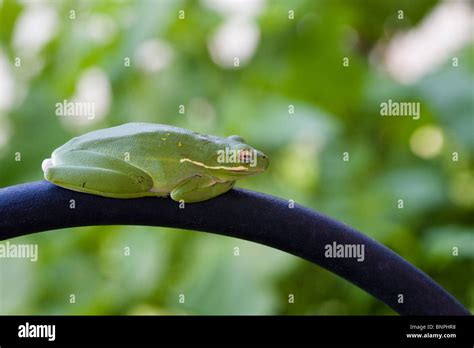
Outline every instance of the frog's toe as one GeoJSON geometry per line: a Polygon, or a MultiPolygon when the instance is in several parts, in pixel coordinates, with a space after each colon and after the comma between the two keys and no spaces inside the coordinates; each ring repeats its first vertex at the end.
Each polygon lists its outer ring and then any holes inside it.
{"type": "Polygon", "coordinates": [[[43,161],[41,166],[44,173],[45,172],[46,172],[48,168],[49,168],[53,166],[53,162],[51,158],[49,158],[44,160],[43,161]]]}

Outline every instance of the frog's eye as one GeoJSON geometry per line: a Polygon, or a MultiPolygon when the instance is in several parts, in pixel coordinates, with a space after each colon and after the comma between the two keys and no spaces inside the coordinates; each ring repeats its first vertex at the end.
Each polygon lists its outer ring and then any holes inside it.
{"type": "Polygon", "coordinates": [[[243,143],[246,143],[244,139],[241,137],[237,135],[231,135],[233,136],[229,136],[228,139],[243,143]]]}
{"type": "Polygon", "coordinates": [[[250,150],[241,150],[239,154],[239,158],[241,163],[249,163],[251,160],[251,154],[250,150]]]}

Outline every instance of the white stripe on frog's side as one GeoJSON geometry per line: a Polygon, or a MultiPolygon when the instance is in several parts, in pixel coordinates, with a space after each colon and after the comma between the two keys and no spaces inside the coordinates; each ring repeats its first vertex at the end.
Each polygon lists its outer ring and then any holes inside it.
{"type": "Polygon", "coordinates": [[[160,189],[154,186],[149,190],[149,192],[160,193],[167,195],[169,194],[169,192],[165,190],[160,189]]]}
{"type": "Polygon", "coordinates": [[[194,161],[190,159],[186,158],[184,158],[180,160],[180,163],[187,162],[189,162],[202,167],[209,169],[221,169],[233,171],[248,171],[248,168],[247,168],[243,166],[232,167],[222,166],[208,166],[200,162],[194,161]]]}
{"type": "MultiPolygon", "coordinates": [[[[155,186],[154,186],[148,191],[150,192],[157,193],[161,193],[163,197],[166,197],[170,195],[170,192],[166,190],[160,189],[155,186]]],[[[211,186],[217,183],[222,183],[226,182],[225,180],[221,180],[215,177],[212,177],[212,181],[209,182],[208,186],[211,186]]]]}

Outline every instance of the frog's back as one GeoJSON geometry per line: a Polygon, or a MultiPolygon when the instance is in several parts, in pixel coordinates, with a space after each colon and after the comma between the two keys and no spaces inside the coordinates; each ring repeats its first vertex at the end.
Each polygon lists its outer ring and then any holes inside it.
{"type": "Polygon", "coordinates": [[[130,123],[122,125],[90,132],[72,139],[57,149],[56,152],[83,150],[97,152],[111,156],[123,158],[123,153],[126,152],[132,153],[138,151],[145,153],[153,154],[155,159],[159,159],[161,155],[169,157],[170,153],[170,148],[163,152],[165,144],[163,139],[167,139],[172,136],[179,138],[188,138],[193,132],[180,128],[166,125],[143,123],[130,123]]]}
{"type": "Polygon", "coordinates": [[[187,156],[186,153],[196,146],[196,137],[200,137],[200,134],[181,128],[166,125],[145,123],[129,123],[123,125],[91,132],[72,139],[54,152],[86,150],[99,153],[126,161],[133,165],[146,171],[154,179],[157,189],[167,189],[182,180],[195,174],[190,166],[181,164],[180,159],[187,156]]]}
{"type": "Polygon", "coordinates": [[[100,147],[101,147],[110,143],[119,143],[131,138],[137,140],[143,138],[147,138],[148,140],[161,139],[160,137],[170,134],[180,135],[185,136],[193,133],[185,129],[167,125],[147,123],[129,123],[118,126],[99,130],[90,132],[72,139],[63,146],[76,149],[91,150],[97,148],[100,142],[100,147]]]}

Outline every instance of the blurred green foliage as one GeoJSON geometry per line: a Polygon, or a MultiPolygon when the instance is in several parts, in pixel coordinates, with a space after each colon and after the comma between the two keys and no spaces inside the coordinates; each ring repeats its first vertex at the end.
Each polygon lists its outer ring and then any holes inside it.
{"type": "MultiPolygon", "coordinates": [[[[21,67],[14,66],[18,51],[14,39],[16,27],[30,2],[1,1],[1,56],[15,80],[15,104],[0,111],[0,187],[42,179],[41,162],[58,146],[79,133],[132,121],[165,123],[217,135],[238,134],[270,156],[272,163],[267,174],[239,182],[240,186],[291,199],[336,218],[377,239],[425,271],[473,311],[474,307],[474,244],[473,233],[474,181],[472,168],[474,99],[473,94],[474,53],[472,43],[455,53],[461,64],[453,68],[450,59],[415,83],[406,86],[393,79],[373,56],[377,46],[389,42],[397,32],[406,31],[419,24],[438,3],[434,1],[325,0],[267,1],[260,14],[253,17],[259,30],[258,45],[251,59],[238,67],[225,68],[214,62],[209,51],[209,40],[228,16],[210,6],[208,1],[44,1],[57,18],[53,36],[38,52],[22,57],[21,67]],[[82,74],[90,68],[101,71],[110,85],[111,100],[104,117],[80,123],[56,116],[54,104],[73,97],[82,74]],[[152,39],[164,41],[172,54],[167,65],[155,73],[137,68],[134,55],[144,41],[152,39]],[[431,159],[420,158],[409,147],[414,131],[425,125],[434,125],[443,131],[443,148],[431,159]],[[389,99],[421,102],[421,119],[379,117],[379,104],[389,99]],[[343,67],[343,57],[350,57],[350,67],[343,67]],[[404,20],[397,20],[398,10],[404,9],[404,20]],[[452,161],[452,152],[459,152],[459,162],[452,161]],[[295,20],[288,20],[288,10],[295,12],[295,20]],[[459,247],[459,256],[452,256],[452,247],[459,247]],[[342,161],[344,151],[350,154],[349,162],[342,161]],[[404,199],[404,209],[398,209],[398,199],[404,199]],[[186,113],[180,114],[178,105],[185,105],[186,113]],[[185,19],[179,19],[179,10],[185,10],[185,19]],[[294,105],[295,114],[289,114],[288,105],[294,105]],[[130,57],[130,66],[124,66],[124,58],[130,57]],[[21,153],[21,161],[14,161],[17,153],[21,153]]],[[[240,240],[196,232],[135,226],[81,227],[16,238],[14,242],[39,244],[39,262],[3,258],[0,264],[0,314],[394,314],[392,310],[353,285],[312,264],[276,250],[240,240]],[[288,303],[288,294],[295,294],[295,303],[288,303]],[[179,303],[179,294],[185,294],[186,303],[179,303]],[[76,303],[70,304],[70,294],[75,294],[76,303]],[[233,255],[237,246],[241,255],[233,255]]],[[[253,8],[251,1],[245,1],[243,7],[253,8]]],[[[47,23],[36,23],[38,30],[47,23]]]]}

